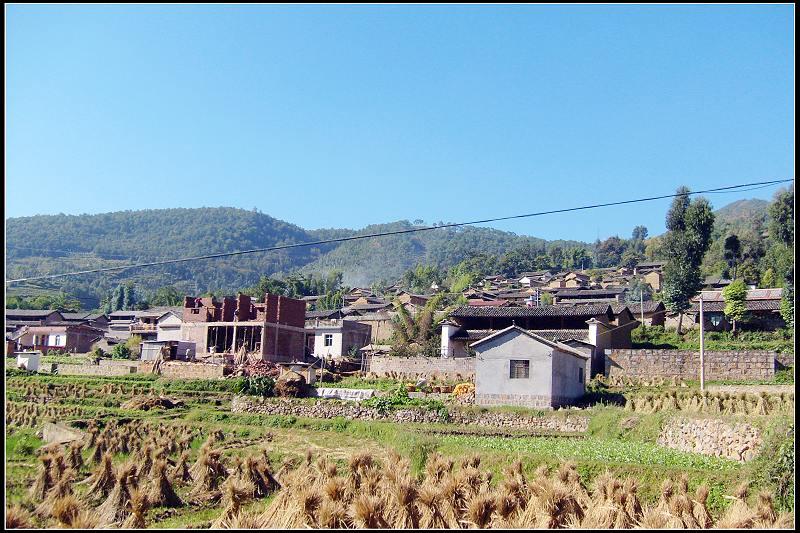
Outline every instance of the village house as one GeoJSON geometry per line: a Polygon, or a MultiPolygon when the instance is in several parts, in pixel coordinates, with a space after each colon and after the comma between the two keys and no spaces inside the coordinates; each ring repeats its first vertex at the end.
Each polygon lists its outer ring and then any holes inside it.
{"type": "Polygon", "coordinates": [[[343,320],[356,322],[370,327],[370,338],[369,342],[373,344],[383,344],[389,341],[393,337],[394,331],[394,323],[392,319],[395,313],[384,310],[384,311],[345,316],[343,320]]]}
{"type": "Polygon", "coordinates": [[[549,271],[545,270],[541,271],[520,273],[517,282],[520,286],[528,288],[531,287],[539,287],[547,285],[552,277],[549,271]]]}
{"type": "Polygon", "coordinates": [[[182,340],[196,343],[197,354],[235,354],[243,347],[247,352],[258,354],[265,360],[276,362],[301,361],[306,357],[305,331],[305,319],[306,305],[304,301],[277,295],[266,294],[263,302],[255,302],[248,295],[240,294],[235,297],[224,297],[221,303],[212,297],[195,298],[187,296],[184,300],[181,334],[182,340]]]}
{"type": "Polygon", "coordinates": [[[414,294],[406,291],[402,291],[395,297],[409,312],[413,313],[418,311],[425,307],[432,296],[414,294]]]}
{"type": "Polygon", "coordinates": [[[64,322],[64,317],[59,311],[53,310],[34,310],[12,309],[5,309],[5,327],[6,333],[11,333],[23,326],[38,326],[64,322]]]}
{"type": "Polygon", "coordinates": [[[181,341],[182,312],[182,308],[172,308],[160,313],[155,322],[156,328],[156,341],[181,341]]]}
{"type": "Polygon", "coordinates": [[[79,312],[61,312],[64,321],[67,322],[77,324],[85,324],[100,329],[107,330],[109,323],[109,317],[103,313],[92,313],[84,311],[79,312]]]}
{"type": "Polygon", "coordinates": [[[661,273],[666,263],[662,261],[655,261],[651,262],[641,262],[636,265],[633,270],[633,274],[638,276],[646,274],[650,272],[657,272],[661,273]]]}
{"type": "Polygon", "coordinates": [[[662,301],[645,301],[641,303],[612,304],[612,309],[615,314],[622,311],[623,308],[627,308],[635,319],[647,326],[665,326],[666,309],[662,301]]]}
{"type": "Polygon", "coordinates": [[[351,320],[342,320],[338,319],[324,320],[317,319],[312,327],[307,327],[308,334],[307,343],[309,350],[314,356],[329,359],[360,355],[358,350],[370,343],[371,335],[371,326],[351,320]]]}
{"type": "MultiPolygon", "coordinates": [[[[745,319],[737,323],[737,329],[747,330],[772,331],[785,327],[785,322],[780,312],[783,288],[771,288],[769,289],[752,289],[747,291],[745,304],[746,308],[746,314],[745,319]]],[[[729,331],[733,326],[724,313],[725,301],[721,291],[703,291],[703,306],[705,329],[709,331],[729,331]]],[[[692,305],[686,314],[689,318],[689,323],[699,327],[699,295],[692,299],[692,305]]],[[[676,318],[672,317],[671,322],[675,322],[676,318]]]]}
{"type": "Polygon", "coordinates": [[[477,354],[475,365],[475,404],[483,406],[498,405],[508,405],[538,408],[554,408],[572,404],[584,395],[589,366],[589,358],[586,354],[563,343],[551,341],[530,331],[511,325],[469,345],[477,354]]]}
{"type": "Polygon", "coordinates": [[[585,303],[616,303],[624,301],[624,296],[627,288],[608,288],[606,289],[564,289],[554,292],[553,304],[585,303]]]}
{"type": "Polygon", "coordinates": [[[45,353],[52,351],[57,351],[75,353],[83,353],[91,351],[92,344],[103,337],[103,330],[84,324],[73,324],[62,322],[58,323],[52,322],[46,325],[36,326],[24,326],[16,342],[18,348],[24,350],[36,350],[45,353]]]}
{"type": "Polygon", "coordinates": [[[137,311],[131,310],[120,310],[112,312],[108,316],[109,320],[108,329],[108,335],[115,339],[128,339],[131,335],[131,326],[137,319],[137,311]]]}
{"type": "Polygon", "coordinates": [[[440,353],[442,357],[470,357],[469,344],[514,325],[554,342],[568,343],[575,341],[573,348],[579,349],[578,342],[584,349],[584,355],[590,352],[592,375],[605,372],[605,349],[631,348],[631,331],[640,325],[625,306],[616,314],[609,303],[594,304],[552,305],[533,307],[484,307],[462,306],[454,310],[445,321],[440,323],[441,331],[440,353]]]}

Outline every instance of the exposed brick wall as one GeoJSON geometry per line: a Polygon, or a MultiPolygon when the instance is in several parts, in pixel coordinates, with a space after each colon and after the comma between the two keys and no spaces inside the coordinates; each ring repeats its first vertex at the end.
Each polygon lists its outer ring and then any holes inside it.
{"type": "MultiPolygon", "coordinates": [[[[700,365],[699,351],[683,350],[612,350],[610,355],[606,355],[606,376],[654,377],[675,377],[687,379],[699,379],[700,365]]],[[[777,353],[768,351],[705,351],[705,377],[710,380],[737,379],[768,379],[774,377],[777,353]]]]}
{"type": "Polygon", "coordinates": [[[435,375],[442,378],[451,379],[456,379],[458,374],[464,379],[473,379],[475,372],[475,358],[437,358],[415,357],[374,356],[369,359],[369,371],[382,376],[387,373],[393,372],[413,376],[425,377],[429,379],[435,375]]]}
{"type": "Polygon", "coordinates": [[[220,364],[182,362],[173,361],[163,363],[161,369],[161,376],[173,379],[220,379],[224,377],[224,365],[220,364]]]}

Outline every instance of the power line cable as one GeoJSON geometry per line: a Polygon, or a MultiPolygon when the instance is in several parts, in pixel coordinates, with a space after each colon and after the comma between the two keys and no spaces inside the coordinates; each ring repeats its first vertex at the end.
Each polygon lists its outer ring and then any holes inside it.
{"type": "Polygon", "coordinates": [[[288,249],[387,236],[406,234],[445,228],[449,228],[540,216],[544,215],[579,211],[584,210],[652,201],[682,196],[691,196],[701,194],[735,190],[755,186],[793,182],[792,178],[727,186],[698,191],[692,191],[680,194],[676,193],[635,199],[603,203],[577,207],[552,210],[472,221],[398,230],[364,235],[359,235],[301,243],[288,244],[270,247],[181,258],[128,265],[124,265],[71,272],[6,280],[6,284],[42,279],[47,279],[113,271],[118,271],[141,267],[156,266],[185,262],[288,249]]]}

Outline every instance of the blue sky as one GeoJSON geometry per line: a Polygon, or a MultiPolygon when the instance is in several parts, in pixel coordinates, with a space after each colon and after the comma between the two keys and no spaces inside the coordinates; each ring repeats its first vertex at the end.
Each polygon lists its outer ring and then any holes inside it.
{"type": "MultiPolygon", "coordinates": [[[[6,216],[95,213],[131,209],[214,206],[253,208],[306,228],[352,227],[397,220],[462,221],[669,193],[682,183],[696,189],[794,176],[794,95],[793,6],[668,6],[186,6],[62,6],[14,5],[6,7],[6,216]]],[[[645,224],[653,235],[662,232],[668,200],[631,206],[492,224],[500,229],[541,237],[592,240],[616,234],[627,237],[635,224],[645,224]]],[[[776,187],[709,197],[716,208],[743,197],[770,198],[776,187]]]]}

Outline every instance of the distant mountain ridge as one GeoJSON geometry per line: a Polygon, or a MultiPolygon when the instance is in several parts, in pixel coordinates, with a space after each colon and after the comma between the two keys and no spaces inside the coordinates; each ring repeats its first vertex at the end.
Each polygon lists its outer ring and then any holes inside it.
{"type": "MultiPolygon", "coordinates": [[[[93,215],[42,215],[6,219],[6,275],[8,279],[158,260],[196,256],[408,229],[418,227],[407,220],[368,226],[359,230],[340,228],[308,230],[254,210],[225,207],[204,207],[112,212],[93,215]]],[[[488,228],[462,227],[450,228],[261,253],[257,253],[129,270],[98,275],[62,278],[27,286],[29,290],[63,290],[71,294],[94,297],[129,279],[146,291],[171,284],[190,294],[214,290],[233,291],[255,284],[261,275],[285,275],[292,272],[309,273],[326,273],[334,269],[343,271],[345,284],[365,286],[379,280],[394,281],[406,270],[418,264],[430,264],[448,268],[474,253],[501,254],[526,242],[538,248],[584,246],[591,249],[593,245],[576,241],[550,241],[488,228]]],[[[716,210],[718,223],[729,221],[734,224],[750,217],[766,216],[767,201],[743,199],[716,210]]],[[[13,293],[25,294],[26,287],[11,286],[13,293]]]]}
{"type": "Polygon", "coordinates": [[[759,199],[748,199],[735,201],[715,211],[715,215],[717,220],[722,223],[735,224],[743,221],[750,222],[756,220],[765,221],[767,216],[767,209],[770,202],[759,199]]]}

